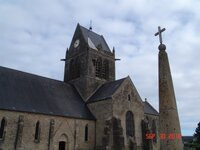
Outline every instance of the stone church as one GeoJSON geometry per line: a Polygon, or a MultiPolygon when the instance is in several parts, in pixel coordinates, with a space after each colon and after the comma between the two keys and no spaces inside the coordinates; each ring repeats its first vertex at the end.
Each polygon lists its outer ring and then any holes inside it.
{"type": "Polygon", "coordinates": [[[64,73],[64,81],[60,81],[0,66],[0,150],[143,150],[159,150],[160,144],[158,131],[159,127],[159,114],[146,100],[142,100],[134,84],[129,76],[121,79],[115,79],[115,50],[110,49],[103,36],[96,33],[78,24],[75,31],[70,45],[66,52],[64,73]],[[146,133],[154,133],[155,137],[151,139],[146,138],[146,133]]]}

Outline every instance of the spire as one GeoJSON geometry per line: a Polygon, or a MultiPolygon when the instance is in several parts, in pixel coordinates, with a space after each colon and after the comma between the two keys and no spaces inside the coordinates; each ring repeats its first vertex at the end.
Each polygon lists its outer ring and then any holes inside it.
{"type": "Polygon", "coordinates": [[[115,47],[113,47],[112,53],[115,54],[115,47]]]}
{"type": "Polygon", "coordinates": [[[160,149],[163,150],[181,150],[183,149],[180,125],[176,102],[175,95],[172,78],[169,64],[168,57],[166,51],[165,52],[166,47],[163,43],[162,45],[162,39],[161,32],[165,31],[165,28],[164,30],[159,28],[159,30],[155,35],[155,36],[159,34],[160,41],[159,50],[159,101],[159,118],[160,134],[164,134],[166,136],[165,139],[160,139],[160,149]]]}

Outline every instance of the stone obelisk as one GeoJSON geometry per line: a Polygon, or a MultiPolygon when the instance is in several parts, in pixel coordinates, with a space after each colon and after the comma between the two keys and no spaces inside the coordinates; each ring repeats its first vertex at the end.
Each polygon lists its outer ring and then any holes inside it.
{"type": "Polygon", "coordinates": [[[159,50],[159,125],[160,131],[159,129],[160,135],[160,150],[183,150],[183,146],[180,126],[178,113],[177,108],[175,95],[172,78],[169,63],[167,54],[165,50],[166,50],[166,46],[162,43],[162,38],[161,33],[166,30],[165,29],[165,28],[161,30],[160,26],[159,28],[158,26],[158,32],[154,36],[159,35],[160,44],[158,48],[159,50]]]}

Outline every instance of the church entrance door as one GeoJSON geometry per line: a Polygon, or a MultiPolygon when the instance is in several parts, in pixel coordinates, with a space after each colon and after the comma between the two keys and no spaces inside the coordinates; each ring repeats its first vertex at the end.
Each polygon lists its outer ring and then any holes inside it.
{"type": "Polygon", "coordinates": [[[66,145],[66,142],[64,141],[60,141],[59,144],[59,150],[67,150],[65,149],[66,145]]]}

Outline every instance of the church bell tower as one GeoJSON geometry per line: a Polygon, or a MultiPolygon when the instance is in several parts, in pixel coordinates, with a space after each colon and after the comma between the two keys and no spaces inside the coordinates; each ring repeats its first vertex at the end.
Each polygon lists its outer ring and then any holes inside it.
{"type": "Polygon", "coordinates": [[[103,83],[115,80],[115,53],[114,48],[112,52],[111,51],[106,42],[103,36],[98,34],[94,32],[90,29],[87,29],[78,24],[77,26],[69,48],[66,52],[65,62],[65,66],[64,81],[73,85],[77,90],[81,96],[84,100],[85,101],[94,93],[96,89],[102,85],[103,83]]]}

